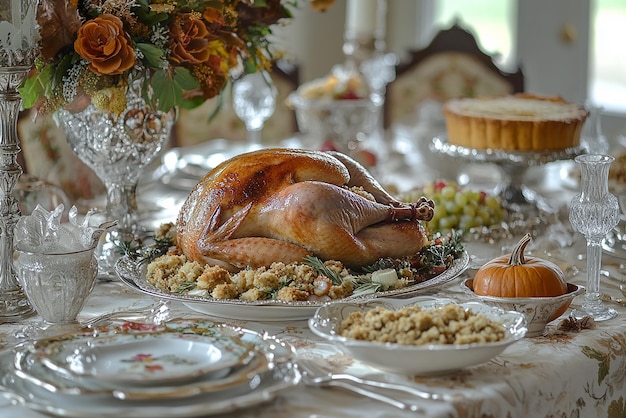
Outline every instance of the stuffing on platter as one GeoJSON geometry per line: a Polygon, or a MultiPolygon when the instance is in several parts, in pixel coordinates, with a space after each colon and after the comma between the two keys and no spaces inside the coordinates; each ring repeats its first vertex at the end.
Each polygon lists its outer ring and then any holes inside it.
{"type": "Polygon", "coordinates": [[[146,280],[163,293],[203,296],[219,299],[235,299],[249,301],[267,300],[298,301],[336,300],[351,296],[398,289],[428,280],[446,271],[464,250],[459,233],[432,238],[419,253],[409,257],[381,259],[370,265],[354,271],[335,260],[323,261],[315,257],[307,257],[304,261],[291,263],[275,262],[268,267],[245,268],[237,272],[230,272],[221,266],[189,260],[176,246],[175,225],[166,224],[161,226],[155,238],[157,245],[146,257],[152,260],[147,263],[146,280]]]}

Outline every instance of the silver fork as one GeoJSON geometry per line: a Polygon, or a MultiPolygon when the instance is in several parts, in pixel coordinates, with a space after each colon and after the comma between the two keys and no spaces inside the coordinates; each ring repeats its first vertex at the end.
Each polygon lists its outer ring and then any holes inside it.
{"type": "Polygon", "coordinates": [[[386,395],[367,388],[365,385],[361,385],[345,380],[320,379],[320,377],[312,375],[306,368],[299,364],[302,374],[302,381],[306,386],[321,387],[338,387],[377,401],[379,401],[402,410],[424,413],[425,411],[420,407],[416,405],[407,403],[386,395]]]}
{"type": "Polygon", "coordinates": [[[362,378],[346,373],[335,373],[327,371],[321,367],[312,360],[298,360],[298,364],[300,365],[304,375],[308,373],[308,379],[311,384],[324,385],[340,382],[348,383],[362,387],[377,388],[401,392],[426,400],[451,402],[458,401],[459,397],[454,395],[433,393],[422,390],[412,386],[394,383],[362,378]]]}
{"type": "Polygon", "coordinates": [[[140,317],[154,323],[159,323],[166,319],[169,314],[169,306],[167,301],[160,300],[157,304],[150,305],[139,309],[134,309],[122,310],[105,313],[89,319],[81,321],[81,325],[89,328],[106,321],[116,318],[123,318],[140,317]]]}

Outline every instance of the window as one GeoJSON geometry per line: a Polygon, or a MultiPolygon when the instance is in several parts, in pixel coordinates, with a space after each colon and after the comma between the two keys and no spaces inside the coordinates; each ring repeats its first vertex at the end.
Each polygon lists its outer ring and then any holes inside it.
{"type": "Polygon", "coordinates": [[[434,27],[449,27],[457,18],[473,32],[483,50],[490,55],[502,54],[496,61],[505,71],[520,62],[526,79],[526,88],[533,92],[560,95],[568,100],[582,103],[587,101],[603,108],[603,129],[610,137],[626,135],[626,53],[622,44],[626,36],[626,2],[622,0],[540,0],[477,0],[470,2],[459,0],[431,0],[426,10],[432,10],[434,27]],[[574,28],[572,40],[566,42],[563,38],[567,26],[574,28]]]}
{"type": "Polygon", "coordinates": [[[626,113],[626,51],[622,44],[626,38],[626,3],[622,0],[596,0],[593,10],[591,27],[592,33],[590,56],[590,72],[589,97],[591,101],[604,107],[606,111],[614,113],[626,113]]]}
{"type": "Polygon", "coordinates": [[[462,0],[441,0],[434,3],[434,25],[438,28],[448,28],[458,20],[461,26],[473,33],[483,51],[488,54],[494,56],[497,65],[504,69],[513,66],[515,60],[512,40],[514,24],[512,17],[514,5],[511,0],[476,0],[469,2],[462,0]]]}

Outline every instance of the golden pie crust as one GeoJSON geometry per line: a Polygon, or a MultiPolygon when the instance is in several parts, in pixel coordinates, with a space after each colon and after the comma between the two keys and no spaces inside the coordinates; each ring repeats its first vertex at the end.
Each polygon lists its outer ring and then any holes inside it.
{"type": "Polygon", "coordinates": [[[447,102],[444,107],[448,141],[450,144],[477,149],[487,149],[511,151],[551,151],[562,150],[579,146],[581,131],[588,112],[583,106],[568,102],[559,97],[552,97],[529,94],[516,94],[500,97],[455,99],[447,102]]]}

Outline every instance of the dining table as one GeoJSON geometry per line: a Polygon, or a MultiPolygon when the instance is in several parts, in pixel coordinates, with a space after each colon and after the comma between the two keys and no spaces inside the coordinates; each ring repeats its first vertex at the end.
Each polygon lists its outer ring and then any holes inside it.
{"type": "MultiPolygon", "coordinates": [[[[131,287],[116,278],[98,279],[78,319],[82,322],[108,312],[123,312],[153,306],[164,306],[167,318],[199,318],[266,333],[292,345],[296,362],[310,360],[326,370],[403,386],[435,395],[430,399],[424,399],[404,391],[382,388],[376,391],[414,407],[403,409],[339,388],[308,385],[303,381],[251,406],[241,407],[235,405],[228,411],[212,411],[210,405],[205,410],[206,416],[251,418],[260,417],[284,418],[360,417],[382,418],[389,417],[607,417],[611,418],[626,417],[626,297],[621,293],[626,287],[626,257],[604,251],[602,261],[601,291],[605,296],[605,302],[618,312],[618,317],[607,321],[571,326],[570,311],[582,304],[583,295],[576,297],[567,312],[548,324],[541,335],[521,339],[487,362],[458,370],[420,375],[393,373],[377,369],[352,357],[339,347],[312,332],[306,319],[284,320],[279,317],[259,320],[253,317],[234,319],[192,309],[189,305],[177,300],[165,301],[131,287]]],[[[586,286],[586,242],[582,235],[572,230],[567,217],[567,204],[578,191],[563,174],[573,165],[573,161],[560,161],[535,167],[527,173],[525,183],[550,205],[551,210],[525,226],[533,231],[533,241],[527,249],[529,254],[551,260],[561,267],[570,283],[586,286]]],[[[420,291],[420,295],[449,298],[462,302],[474,299],[462,286],[486,261],[510,251],[525,225],[521,224],[507,236],[467,236],[462,244],[470,257],[468,268],[446,283],[420,291]]],[[[163,167],[158,165],[145,175],[139,187],[140,205],[150,226],[175,219],[177,211],[189,190],[187,184],[165,173],[163,167]]],[[[421,159],[397,151],[386,156],[389,170],[373,171],[386,184],[416,184],[436,178],[437,173],[421,159]]],[[[0,418],[40,418],[48,415],[28,407],[4,391],[0,397],[0,418]]],[[[18,322],[0,323],[0,348],[10,351],[25,328],[42,320],[36,315],[18,322]]],[[[478,181],[496,192],[500,180],[496,171],[480,165],[473,168],[475,173],[467,187],[478,187],[478,181]]],[[[381,355],[394,356],[393,350],[384,350],[381,355]]],[[[179,159],[184,154],[177,150],[179,159]]]]}

